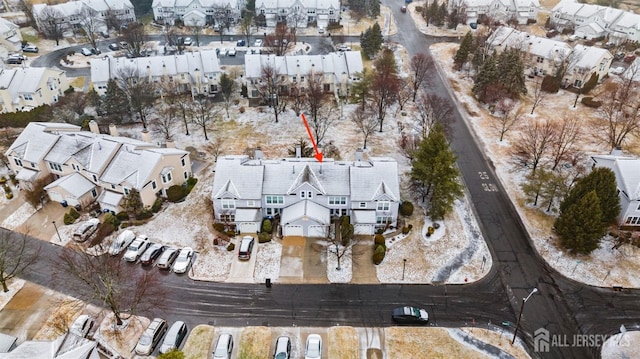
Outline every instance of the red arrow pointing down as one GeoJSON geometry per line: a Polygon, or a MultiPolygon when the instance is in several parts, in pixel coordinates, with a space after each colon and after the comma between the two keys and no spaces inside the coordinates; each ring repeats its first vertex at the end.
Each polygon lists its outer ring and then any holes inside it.
{"type": "Polygon", "coordinates": [[[323,160],[323,153],[319,151],[316,143],[314,139],[310,128],[304,113],[302,113],[301,116],[302,119],[308,134],[311,142],[314,148],[315,153],[314,157],[315,157],[317,161],[322,162],[323,160]]]}

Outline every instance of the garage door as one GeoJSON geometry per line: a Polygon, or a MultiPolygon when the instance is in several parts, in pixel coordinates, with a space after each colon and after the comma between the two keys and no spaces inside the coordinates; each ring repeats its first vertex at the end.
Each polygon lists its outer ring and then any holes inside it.
{"type": "Polygon", "coordinates": [[[67,196],[65,199],[70,206],[75,206],[80,204],[79,200],[76,198],[71,196],[67,196]]]}
{"type": "Polygon", "coordinates": [[[308,227],[308,237],[323,237],[323,238],[327,236],[327,229],[325,226],[313,225],[308,227]]]}
{"type": "Polygon", "coordinates": [[[243,222],[239,224],[239,229],[241,233],[255,233],[258,231],[257,224],[258,223],[252,222],[243,222]]]}
{"type": "Polygon", "coordinates": [[[284,231],[284,236],[303,236],[303,227],[300,225],[286,225],[284,231]]]}
{"type": "Polygon", "coordinates": [[[363,224],[358,224],[354,226],[354,234],[359,235],[370,235],[374,234],[374,227],[373,225],[363,224]]]}
{"type": "Polygon", "coordinates": [[[62,202],[63,200],[63,198],[61,194],[57,192],[53,191],[47,191],[47,193],[51,201],[56,202],[62,202]]]}

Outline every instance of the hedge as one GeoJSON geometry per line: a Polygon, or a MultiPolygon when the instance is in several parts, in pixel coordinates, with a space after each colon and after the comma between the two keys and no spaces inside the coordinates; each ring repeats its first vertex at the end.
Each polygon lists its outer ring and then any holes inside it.
{"type": "Polygon", "coordinates": [[[259,243],[263,243],[270,242],[272,239],[271,234],[265,232],[261,232],[258,236],[258,241],[259,243]]]}
{"type": "Polygon", "coordinates": [[[383,260],[385,256],[386,252],[386,248],[382,245],[378,245],[375,249],[372,258],[373,262],[375,265],[379,265],[383,260]]]}
{"type": "Polygon", "coordinates": [[[601,102],[594,100],[593,101],[593,97],[584,97],[581,99],[581,103],[588,107],[593,108],[599,108],[602,104],[601,102]]]}
{"type": "Polygon", "coordinates": [[[407,217],[412,215],[414,208],[413,204],[409,201],[403,201],[400,207],[400,214],[407,217]]]}

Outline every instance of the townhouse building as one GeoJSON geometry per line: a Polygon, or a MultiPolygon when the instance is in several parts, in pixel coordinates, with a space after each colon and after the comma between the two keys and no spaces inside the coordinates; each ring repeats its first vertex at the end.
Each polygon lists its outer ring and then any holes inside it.
{"type": "MultiPolygon", "coordinates": [[[[21,52],[22,48],[22,36],[19,30],[19,26],[10,21],[0,17],[0,48],[4,49],[3,54],[4,55],[12,53],[21,52]]],[[[7,56],[1,56],[4,58],[7,56]]]]}
{"type": "Polygon", "coordinates": [[[289,27],[304,28],[314,24],[320,28],[325,28],[332,23],[338,23],[340,20],[340,0],[255,0],[256,15],[263,15],[267,26],[274,27],[279,23],[287,23],[289,27]]]}
{"type": "Polygon", "coordinates": [[[505,22],[513,20],[522,25],[527,23],[531,20],[536,20],[538,11],[540,5],[538,0],[452,0],[447,3],[450,12],[454,9],[465,12],[467,20],[467,24],[477,24],[481,16],[485,16],[505,22]]]}
{"type": "Polygon", "coordinates": [[[9,69],[0,69],[0,113],[22,111],[26,111],[45,104],[51,105],[57,102],[69,85],[66,75],[64,71],[49,68],[31,67],[18,67],[9,69]]]}
{"type": "Polygon", "coordinates": [[[610,154],[596,155],[591,156],[592,162],[594,167],[602,167],[611,169],[614,173],[616,178],[616,184],[620,201],[621,210],[617,218],[618,224],[622,226],[640,226],[640,161],[637,157],[623,154],[621,150],[613,150],[610,154]]]}
{"type": "Polygon", "coordinates": [[[46,28],[46,22],[56,22],[63,32],[77,31],[85,28],[87,23],[86,16],[93,16],[92,30],[105,31],[110,27],[119,26],[136,21],[136,17],[133,5],[130,0],[78,0],[55,4],[34,4],[32,9],[37,28],[41,31],[46,28]]]}
{"type": "Polygon", "coordinates": [[[246,5],[246,0],[153,0],[152,4],[152,8],[155,21],[173,25],[176,20],[181,20],[186,26],[200,26],[213,25],[227,22],[232,24],[238,22],[241,17],[242,11],[246,5]]]}

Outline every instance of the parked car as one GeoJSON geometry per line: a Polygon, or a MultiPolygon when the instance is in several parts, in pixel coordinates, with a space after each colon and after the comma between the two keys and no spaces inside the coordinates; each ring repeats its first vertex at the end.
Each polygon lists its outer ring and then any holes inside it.
{"type": "Polygon", "coordinates": [[[343,52],[347,51],[351,51],[351,48],[348,46],[344,45],[340,45],[339,47],[338,45],[337,51],[343,52]]]}
{"type": "Polygon", "coordinates": [[[636,58],[637,57],[633,54],[629,54],[625,56],[624,61],[626,63],[633,63],[636,58]]]}
{"type": "Polygon", "coordinates": [[[69,330],[69,332],[81,337],[86,338],[94,324],[94,320],[91,316],[87,315],[80,315],[72,324],[69,330]]]}
{"type": "Polygon", "coordinates": [[[166,246],[160,244],[156,244],[154,243],[149,246],[145,251],[140,258],[141,264],[144,265],[151,265],[164,251],[166,247],[166,246]]]}
{"type": "Polygon", "coordinates": [[[181,321],[177,321],[170,327],[159,350],[161,354],[167,353],[174,349],[178,349],[185,338],[187,334],[187,327],[185,323],[181,321]]]}
{"type": "Polygon", "coordinates": [[[108,45],[108,48],[112,50],[112,51],[116,51],[120,49],[120,46],[116,43],[112,43],[108,45]]]}
{"type": "Polygon", "coordinates": [[[166,248],[165,250],[159,258],[156,264],[158,268],[167,270],[171,268],[173,264],[179,253],[178,249],[174,248],[166,248]]]}
{"type": "Polygon", "coordinates": [[[38,53],[39,51],[38,47],[34,45],[27,45],[23,47],[23,52],[34,53],[38,53]]]}
{"type": "Polygon", "coordinates": [[[322,338],[317,334],[310,334],[307,338],[305,352],[305,359],[320,359],[322,355],[322,338]]]}
{"type": "Polygon", "coordinates": [[[580,37],[574,34],[575,35],[571,35],[568,37],[568,41],[571,42],[578,40],[580,37]]]}
{"type": "Polygon", "coordinates": [[[227,49],[225,48],[221,48],[219,52],[218,51],[218,56],[220,57],[228,55],[227,54],[227,49]]]}
{"type": "Polygon", "coordinates": [[[91,50],[90,50],[87,48],[81,48],[80,53],[85,56],[91,56],[92,54],[91,50]]]}
{"type": "Polygon", "coordinates": [[[185,39],[184,37],[183,44],[186,46],[191,46],[193,42],[193,41],[190,37],[186,37],[185,39]]]}
{"type": "Polygon", "coordinates": [[[213,354],[213,359],[230,359],[233,348],[233,336],[229,333],[222,333],[218,338],[213,354]]]}
{"type": "Polygon", "coordinates": [[[253,237],[249,236],[244,236],[239,247],[238,258],[241,260],[249,260],[251,256],[252,251],[254,244],[255,241],[253,237]]]}
{"type": "Polygon", "coordinates": [[[395,323],[402,324],[427,324],[428,320],[428,314],[426,310],[419,308],[406,306],[404,307],[395,308],[392,313],[392,319],[395,323]]]}
{"type": "Polygon", "coordinates": [[[101,54],[101,50],[97,48],[91,48],[90,50],[92,54],[97,55],[101,54]]]}
{"type": "Polygon", "coordinates": [[[238,47],[242,47],[246,46],[246,41],[244,40],[238,40],[236,44],[238,47]]]}
{"type": "Polygon", "coordinates": [[[135,234],[130,230],[125,230],[117,236],[111,244],[109,251],[110,255],[114,256],[119,254],[135,240],[135,234]]]}
{"type": "Polygon", "coordinates": [[[263,44],[263,40],[261,39],[256,39],[254,43],[254,47],[261,47],[263,44]]]}
{"type": "Polygon", "coordinates": [[[288,359],[290,358],[291,346],[291,341],[289,337],[285,336],[281,336],[277,338],[275,351],[274,354],[274,359],[288,359]]]}
{"type": "Polygon", "coordinates": [[[23,55],[13,54],[8,57],[6,61],[9,64],[22,64],[22,62],[26,60],[24,56],[23,55]]]}
{"type": "Polygon", "coordinates": [[[167,330],[167,324],[165,320],[160,318],[154,318],[140,338],[135,348],[136,354],[141,355],[150,355],[163,337],[167,330]]]}
{"type": "Polygon", "coordinates": [[[614,55],[614,59],[615,61],[619,61],[623,60],[626,55],[624,52],[619,52],[614,55]]]}
{"type": "Polygon", "coordinates": [[[237,52],[238,51],[234,48],[232,48],[228,50],[227,55],[230,56],[236,56],[237,52]]]}
{"type": "Polygon", "coordinates": [[[83,242],[87,240],[92,235],[96,232],[100,223],[99,219],[93,218],[80,224],[73,234],[73,239],[78,242],[83,242]]]}
{"type": "Polygon", "coordinates": [[[128,43],[124,41],[120,41],[118,44],[120,48],[125,49],[129,47],[129,44],[128,43]]]}
{"type": "Polygon", "coordinates": [[[104,38],[109,38],[110,36],[108,32],[108,31],[103,30],[103,31],[100,32],[100,35],[104,38]]]}
{"type": "Polygon", "coordinates": [[[400,9],[402,13],[406,13],[407,12],[407,8],[406,6],[402,6],[401,9],[400,9]]]}
{"type": "Polygon", "coordinates": [[[149,245],[148,237],[142,235],[135,239],[127,249],[123,257],[124,260],[130,262],[136,262],[149,245]]]}
{"type": "Polygon", "coordinates": [[[318,29],[318,33],[320,34],[324,34],[325,33],[325,29],[323,27],[319,27],[318,29]]]}
{"type": "Polygon", "coordinates": [[[193,249],[189,247],[186,247],[181,249],[177,258],[173,266],[173,272],[178,274],[186,272],[189,266],[193,256],[193,249]]]}

